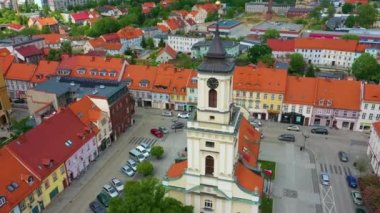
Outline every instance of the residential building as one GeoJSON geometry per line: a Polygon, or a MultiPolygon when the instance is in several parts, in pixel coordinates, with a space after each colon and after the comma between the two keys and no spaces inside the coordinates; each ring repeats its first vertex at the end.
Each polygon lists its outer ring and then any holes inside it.
{"type": "Polygon", "coordinates": [[[36,85],[42,83],[50,78],[56,74],[56,71],[59,65],[59,62],[56,61],[40,60],[34,73],[33,76],[30,81],[32,85],[36,85]]]}
{"type": "Polygon", "coordinates": [[[0,48],[4,48],[8,49],[11,54],[16,55],[15,49],[28,46],[34,46],[38,49],[42,49],[45,45],[44,43],[44,39],[42,38],[31,36],[14,36],[16,37],[11,37],[6,39],[0,40],[0,48]]]}
{"type": "MultiPolygon", "coordinates": [[[[192,70],[191,69],[187,69],[177,68],[174,67],[174,75],[170,84],[169,90],[171,90],[170,99],[170,101],[171,109],[174,104],[174,110],[183,111],[188,111],[189,105],[188,107],[187,100],[187,91],[186,87],[188,84],[189,79],[191,78],[191,74],[192,70]]],[[[159,76],[160,72],[158,72],[159,76]]]]}
{"type": "Polygon", "coordinates": [[[374,173],[378,176],[380,176],[380,130],[380,122],[374,122],[371,126],[371,133],[368,146],[367,153],[368,156],[370,160],[370,163],[374,173]]]}
{"type": "Polygon", "coordinates": [[[351,4],[362,4],[363,5],[368,4],[369,1],[367,0],[346,0],[343,2],[351,4]]]}
{"type": "Polygon", "coordinates": [[[267,44],[272,50],[272,54],[275,59],[280,60],[284,60],[288,59],[290,55],[294,53],[295,49],[295,40],[293,39],[289,40],[281,39],[269,39],[267,40],[267,44]]]}
{"type": "Polygon", "coordinates": [[[149,14],[152,9],[156,7],[156,3],[154,2],[146,2],[141,5],[142,9],[142,13],[145,14],[149,14]]]}
{"type": "Polygon", "coordinates": [[[109,34],[104,34],[99,37],[99,38],[103,39],[104,42],[109,43],[120,43],[120,39],[117,33],[107,33],[109,34]]]}
{"type": "Polygon", "coordinates": [[[206,12],[206,16],[205,18],[206,20],[207,14],[212,13],[224,14],[226,6],[225,4],[219,4],[219,5],[215,3],[205,3],[201,4],[195,4],[192,8],[193,11],[204,11],[206,12]]]}
{"type": "Polygon", "coordinates": [[[15,56],[21,61],[27,63],[38,63],[38,62],[43,56],[43,51],[35,46],[33,45],[28,45],[30,46],[25,46],[17,48],[14,51],[15,56]]]}
{"type": "MultiPolygon", "coordinates": [[[[245,12],[250,13],[267,13],[268,9],[268,2],[263,2],[259,0],[260,1],[253,2],[249,2],[245,3],[245,12]]],[[[280,4],[273,2],[272,5],[272,11],[277,14],[280,15],[286,15],[289,9],[295,5],[291,4],[280,4]]]]}
{"type": "Polygon", "coordinates": [[[233,90],[233,97],[234,103],[248,110],[250,114],[258,119],[280,121],[282,105],[286,90],[287,72],[286,70],[279,70],[271,68],[249,66],[241,67],[236,66],[234,74],[233,90]]]}
{"type": "Polygon", "coordinates": [[[288,18],[299,17],[299,18],[303,17],[307,17],[312,10],[311,8],[292,7],[290,7],[287,12],[286,15],[288,18]]]}
{"type": "Polygon", "coordinates": [[[178,17],[170,17],[162,22],[161,25],[163,25],[167,27],[170,31],[170,33],[174,34],[175,33],[179,31],[181,31],[188,32],[189,30],[190,29],[186,29],[186,25],[184,20],[182,18],[178,17]]]}
{"type": "Polygon", "coordinates": [[[61,40],[62,36],[61,34],[53,33],[51,34],[43,34],[35,35],[35,37],[43,38],[45,43],[45,48],[55,49],[59,49],[61,46],[61,40]]]}
{"type": "Polygon", "coordinates": [[[205,41],[205,37],[204,37],[200,35],[188,35],[184,36],[180,35],[169,35],[168,38],[168,42],[167,44],[171,47],[177,52],[186,53],[191,53],[191,49],[193,46],[195,44],[201,41],[205,41]]]}
{"type": "Polygon", "coordinates": [[[157,35],[161,35],[162,33],[162,32],[159,28],[158,26],[154,26],[150,27],[146,27],[142,28],[144,35],[145,38],[153,38],[157,35]]]}
{"type": "Polygon", "coordinates": [[[170,96],[173,92],[170,88],[170,86],[173,80],[174,76],[174,69],[173,65],[167,64],[160,64],[160,68],[157,69],[157,72],[155,80],[153,83],[152,92],[152,107],[155,108],[161,109],[174,110],[175,109],[175,105],[170,102],[170,96]]]}
{"type": "Polygon", "coordinates": [[[103,5],[98,7],[98,11],[100,12],[100,15],[107,17],[113,17],[117,18],[123,14],[117,7],[110,5],[103,5]]]}
{"type": "Polygon", "coordinates": [[[43,6],[47,6],[53,11],[65,11],[69,9],[69,7],[79,6],[83,5],[87,3],[87,0],[51,0],[47,1],[43,0],[34,0],[34,3],[38,5],[40,7],[38,8],[43,8],[43,6]]]}
{"type": "Polygon", "coordinates": [[[141,29],[132,27],[126,27],[121,29],[117,32],[117,34],[120,38],[120,42],[122,45],[122,51],[124,51],[132,47],[140,47],[143,35],[144,35],[144,33],[141,29]]]}
{"type": "Polygon", "coordinates": [[[25,64],[13,63],[10,67],[6,75],[5,74],[5,79],[9,96],[12,100],[19,99],[26,99],[25,95],[26,91],[34,86],[31,82],[31,80],[37,67],[37,65],[31,64],[25,64]]]}
{"type": "Polygon", "coordinates": [[[123,47],[121,43],[119,42],[105,42],[103,38],[99,37],[100,38],[91,39],[87,41],[83,48],[84,49],[84,53],[87,53],[91,51],[103,51],[108,55],[110,56],[119,55],[123,53],[122,49],[123,47]]]}
{"type": "Polygon", "coordinates": [[[70,14],[68,18],[68,22],[69,22],[80,25],[85,25],[91,20],[96,20],[101,17],[100,16],[96,11],[92,10],[88,11],[82,11],[75,13],[70,14]]]}
{"type": "Polygon", "coordinates": [[[192,112],[192,111],[196,110],[198,98],[198,94],[197,83],[198,80],[197,75],[198,73],[194,70],[192,70],[190,74],[190,76],[187,83],[186,90],[187,110],[188,111],[192,112]]]}
{"type": "Polygon", "coordinates": [[[380,121],[380,85],[370,84],[364,84],[361,89],[362,93],[361,102],[360,112],[358,124],[356,130],[359,131],[368,131],[371,129],[372,123],[380,121]]]}
{"type": "Polygon", "coordinates": [[[380,31],[376,29],[365,29],[359,28],[361,29],[352,28],[344,31],[319,31],[315,30],[306,32],[303,33],[303,37],[313,38],[330,39],[338,39],[347,34],[354,34],[358,36],[359,38],[359,43],[372,45],[374,46],[380,43],[380,31]]]}
{"type": "MultiPolygon", "coordinates": [[[[12,55],[7,54],[1,55],[0,53],[0,73],[4,76],[6,75],[10,67],[15,60],[15,57],[12,55]]],[[[9,52],[7,49],[3,48],[4,49],[0,49],[0,51],[3,50],[5,50],[9,52]]]]}
{"type": "Polygon", "coordinates": [[[254,26],[250,31],[251,34],[262,36],[266,31],[273,29],[277,30],[280,34],[280,38],[295,38],[300,37],[301,34],[304,27],[303,25],[299,24],[288,23],[276,22],[264,22],[254,26]]]}
{"type": "Polygon", "coordinates": [[[207,12],[204,10],[194,10],[190,12],[189,12],[186,17],[187,18],[189,18],[195,21],[196,24],[200,24],[204,23],[206,18],[207,18],[207,12]]]}
{"type": "Polygon", "coordinates": [[[160,63],[164,63],[168,62],[168,61],[176,58],[177,54],[177,52],[172,48],[168,45],[166,45],[164,49],[163,47],[160,52],[158,54],[156,60],[156,62],[160,63]]]}
{"type": "MultiPolygon", "coordinates": [[[[204,40],[206,41],[201,41],[194,44],[191,49],[191,58],[203,58],[207,53],[210,47],[211,43],[211,41],[209,40],[204,40]]],[[[239,54],[239,43],[234,41],[226,40],[222,40],[222,44],[226,51],[229,56],[233,57],[237,57],[239,54]]]]}
{"type": "Polygon", "coordinates": [[[7,25],[7,29],[12,30],[18,32],[19,32],[24,29],[25,29],[25,26],[19,24],[11,23],[7,25]]]}
{"type": "MultiPolygon", "coordinates": [[[[219,29],[221,36],[233,38],[237,38],[241,36],[240,33],[244,27],[241,23],[240,21],[234,20],[230,19],[232,20],[222,20],[218,21],[219,29]]],[[[215,32],[216,28],[216,23],[213,23],[207,27],[207,31],[210,32],[215,32]]]]}
{"type": "Polygon", "coordinates": [[[194,212],[210,211],[217,212],[250,212],[255,213],[259,212],[259,206],[263,189],[263,179],[259,174],[257,165],[259,150],[260,133],[253,128],[247,120],[248,112],[241,108],[233,106],[232,93],[232,83],[234,68],[233,62],[227,60],[227,55],[222,46],[218,32],[217,32],[211,47],[204,61],[198,68],[198,94],[197,109],[187,123],[187,160],[173,164],[164,177],[163,184],[168,191],[167,195],[183,203],[194,207],[194,212]],[[198,189],[196,190],[185,190],[187,189],[198,189]]]}
{"type": "Polygon", "coordinates": [[[35,26],[40,30],[41,30],[46,27],[47,28],[53,33],[58,33],[59,31],[58,21],[53,17],[31,17],[30,19],[29,17],[28,26],[31,27],[35,26]]]}

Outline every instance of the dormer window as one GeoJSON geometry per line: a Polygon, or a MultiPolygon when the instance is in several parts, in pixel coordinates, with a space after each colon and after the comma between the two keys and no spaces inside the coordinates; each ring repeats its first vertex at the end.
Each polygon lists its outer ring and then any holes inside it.
{"type": "Polygon", "coordinates": [[[71,71],[70,69],[60,69],[59,71],[58,69],[58,74],[61,75],[70,75],[71,71]]]}
{"type": "Polygon", "coordinates": [[[84,68],[80,68],[77,70],[78,74],[82,74],[81,75],[85,74],[86,70],[84,68]]]}
{"type": "Polygon", "coordinates": [[[34,177],[33,176],[29,176],[27,180],[27,183],[30,185],[34,183],[34,177]]]}
{"type": "Polygon", "coordinates": [[[319,106],[323,106],[324,104],[324,99],[320,99],[319,102],[319,106]]]}
{"type": "Polygon", "coordinates": [[[102,71],[98,73],[101,75],[99,76],[106,76],[107,74],[107,72],[106,71],[102,71]]]}
{"type": "Polygon", "coordinates": [[[140,87],[147,87],[149,83],[149,81],[144,79],[145,80],[141,80],[139,84],[140,87]]]}
{"type": "Polygon", "coordinates": [[[98,73],[97,69],[93,69],[89,72],[91,72],[91,75],[97,75],[97,71],[98,73]]]}
{"type": "Polygon", "coordinates": [[[131,78],[127,78],[126,80],[127,86],[130,86],[133,80],[131,78]]]}
{"type": "Polygon", "coordinates": [[[116,77],[117,72],[113,70],[113,72],[112,70],[109,74],[110,77],[116,77]]]}
{"type": "Polygon", "coordinates": [[[70,140],[67,140],[65,143],[66,146],[69,147],[74,143],[70,140]]]}
{"type": "Polygon", "coordinates": [[[175,86],[173,89],[174,93],[175,92],[177,91],[175,86]]]}
{"type": "Polygon", "coordinates": [[[0,196],[0,207],[4,206],[7,202],[6,197],[4,196],[0,196]]]}
{"type": "Polygon", "coordinates": [[[197,83],[198,79],[197,77],[192,77],[191,81],[193,82],[191,83],[195,83],[193,84],[197,83]]]}
{"type": "Polygon", "coordinates": [[[328,107],[332,106],[332,100],[327,100],[327,105],[328,107]]]}
{"type": "Polygon", "coordinates": [[[184,86],[182,89],[181,87],[181,92],[185,92],[186,90],[186,88],[184,86]]]}

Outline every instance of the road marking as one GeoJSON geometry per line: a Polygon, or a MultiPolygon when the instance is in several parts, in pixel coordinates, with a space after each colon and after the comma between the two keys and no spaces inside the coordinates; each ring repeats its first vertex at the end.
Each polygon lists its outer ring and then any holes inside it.
{"type": "Polygon", "coordinates": [[[320,168],[323,173],[324,171],[324,169],[322,163],[320,163],[320,168]]]}
{"type": "Polygon", "coordinates": [[[329,165],[331,174],[333,174],[333,166],[331,164],[329,165]]]}
{"type": "Polygon", "coordinates": [[[133,142],[139,138],[134,137],[128,142],[131,143],[135,143],[133,142]]]}
{"type": "Polygon", "coordinates": [[[338,166],[340,176],[342,173],[342,171],[340,166],[338,166]]]}
{"type": "Polygon", "coordinates": [[[344,172],[347,177],[348,173],[346,169],[348,167],[344,167],[344,172]]]}
{"type": "Polygon", "coordinates": [[[321,190],[322,204],[323,212],[328,213],[335,213],[337,212],[335,202],[334,194],[331,186],[326,187],[320,185],[321,190]]]}
{"type": "Polygon", "coordinates": [[[334,164],[334,170],[336,175],[338,173],[337,168],[336,164],[335,166],[334,164]]]}
{"type": "Polygon", "coordinates": [[[351,177],[351,171],[349,167],[347,167],[348,173],[351,177]]]}
{"type": "Polygon", "coordinates": [[[325,167],[324,171],[327,172],[328,172],[327,164],[324,164],[324,169],[325,167]]]}

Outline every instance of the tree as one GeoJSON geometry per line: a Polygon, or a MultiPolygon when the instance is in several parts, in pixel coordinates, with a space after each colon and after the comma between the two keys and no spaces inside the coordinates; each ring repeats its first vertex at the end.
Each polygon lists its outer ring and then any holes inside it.
{"type": "Polygon", "coordinates": [[[51,32],[50,28],[48,26],[44,26],[41,31],[42,34],[50,34],[51,32]]]}
{"type": "Polygon", "coordinates": [[[330,0],[322,0],[320,1],[320,5],[322,8],[326,8],[330,6],[331,4],[330,0]]]}
{"type": "Polygon", "coordinates": [[[290,59],[289,68],[288,70],[290,74],[297,75],[303,75],[304,73],[305,65],[306,65],[304,60],[303,55],[302,55],[298,53],[294,53],[290,55],[290,59]]]}
{"type": "Polygon", "coordinates": [[[138,164],[137,168],[137,172],[141,173],[144,176],[148,176],[152,174],[154,169],[152,163],[150,161],[144,160],[144,161],[138,164]]]}
{"type": "Polygon", "coordinates": [[[231,19],[235,16],[236,8],[232,7],[229,7],[226,12],[225,18],[227,19],[231,19]]]}
{"type": "Polygon", "coordinates": [[[205,21],[206,22],[216,21],[218,17],[218,13],[216,12],[212,12],[214,13],[208,13],[206,18],[205,21]]]}
{"type": "Polygon", "coordinates": [[[352,13],[355,7],[355,6],[349,3],[345,3],[342,7],[342,11],[345,15],[346,14],[352,13]]]}
{"type": "Polygon", "coordinates": [[[316,71],[313,65],[311,64],[310,64],[307,69],[306,76],[307,77],[315,77],[315,71],[316,71]]]}
{"type": "Polygon", "coordinates": [[[146,44],[149,49],[154,49],[154,47],[155,47],[153,38],[149,37],[146,41],[146,44]]]}
{"type": "Polygon", "coordinates": [[[166,44],[165,43],[163,39],[164,38],[160,38],[160,41],[158,46],[161,48],[165,47],[166,44]]]}
{"type": "Polygon", "coordinates": [[[164,150],[162,146],[153,146],[151,150],[151,155],[156,157],[157,159],[161,158],[164,153],[164,150]]]}
{"type": "Polygon", "coordinates": [[[280,33],[275,29],[270,29],[266,31],[261,37],[262,43],[266,43],[268,39],[278,38],[280,37],[280,33]]]}
{"type": "Polygon", "coordinates": [[[367,171],[368,167],[368,163],[366,159],[362,158],[358,160],[354,163],[356,164],[355,166],[359,172],[361,176],[362,173],[367,171]]]}
{"type": "Polygon", "coordinates": [[[349,40],[359,40],[359,36],[354,34],[345,34],[347,35],[343,35],[342,38],[342,39],[349,40]]]}
{"type": "Polygon", "coordinates": [[[380,212],[380,182],[378,176],[374,175],[367,175],[359,177],[358,184],[359,182],[359,188],[362,190],[363,194],[362,193],[364,202],[369,209],[373,211],[370,212],[380,212]]]}
{"type": "Polygon", "coordinates": [[[266,54],[268,55],[264,55],[259,58],[259,61],[266,65],[268,67],[273,67],[275,62],[275,61],[271,54],[266,54]]]}
{"type": "Polygon", "coordinates": [[[29,117],[25,117],[27,118],[24,118],[19,121],[15,120],[16,119],[11,119],[11,130],[14,135],[17,136],[24,133],[33,128],[34,127],[30,125],[29,121],[29,117]]]}
{"type": "Polygon", "coordinates": [[[62,43],[60,48],[60,52],[63,54],[73,55],[72,54],[72,50],[71,43],[68,41],[66,41],[62,43]]]}
{"type": "Polygon", "coordinates": [[[143,49],[144,47],[144,50],[147,46],[146,40],[144,36],[143,35],[141,42],[141,44],[140,44],[143,49]]]}
{"type": "Polygon", "coordinates": [[[103,34],[111,33],[115,32],[120,29],[120,25],[118,21],[114,19],[108,17],[100,19],[93,24],[91,28],[86,34],[91,37],[97,37],[103,34]]]}
{"type": "Polygon", "coordinates": [[[329,5],[327,9],[327,13],[329,18],[335,17],[334,16],[334,15],[336,11],[335,12],[335,7],[333,5],[329,5]]]}
{"type": "Polygon", "coordinates": [[[380,69],[378,64],[376,60],[373,56],[368,53],[363,53],[361,56],[356,59],[352,65],[352,74],[359,80],[372,81],[376,81],[377,83],[380,79],[380,69]]]}
{"type": "Polygon", "coordinates": [[[368,5],[359,5],[357,9],[358,16],[356,18],[358,24],[363,27],[368,27],[368,28],[372,27],[373,23],[376,21],[378,12],[377,11],[371,4],[366,4],[368,5]]]}
{"type": "Polygon", "coordinates": [[[120,196],[112,199],[110,203],[109,209],[108,209],[110,213],[133,213],[137,212],[158,213],[193,213],[193,206],[186,206],[177,200],[173,198],[165,196],[166,192],[164,187],[159,181],[159,180],[153,177],[149,178],[145,178],[140,181],[129,181],[125,183],[123,194],[120,196]]]}
{"type": "Polygon", "coordinates": [[[345,23],[346,27],[347,27],[351,28],[355,26],[356,20],[356,19],[353,15],[349,15],[346,19],[345,23]]]}
{"type": "Polygon", "coordinates": [[[62,58],[61,57],[60,51],[54,49],[50,49],[48,54],[47,56],[47,60],[52,61],[58,61],[62,58]]]}
{"type": "Polygon", "coordinates": [[[251,63],[257,64],[258,60],[261,56],[267,55],[272,53],[272,51],[267,45],[263,44],[257,44],[259,45],[255,45],[248,50],[248,57],[251,63]]]}

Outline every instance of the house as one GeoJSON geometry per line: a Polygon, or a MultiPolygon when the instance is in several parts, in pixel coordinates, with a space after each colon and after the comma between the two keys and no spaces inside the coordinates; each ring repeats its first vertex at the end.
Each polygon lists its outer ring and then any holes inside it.
{"type": "Polygon", "coordinates": [[[207,18],[207,14],[212,13],[216,13],[223,14],[224,12],[223,4],[217,5],[219,4],[213,3],[206,3],[204,4],[195,4],[192,8],[193,11],[204,11],[206,12],[206,16],[207,18]]]}
{"type": "Polygon", "coordinates": [[[142,13],[145,14],[149,14],[152,9],[156,7],[156,3],[154,2],[146,2],[142,4],[142,13]]]}
{"type": "Polygon", "coordinates": [[[38,212],[42,211],[42,207],[40,206],[38,201],[42,201],[42,191],[40,185],[41,183],[34,174],[23,163],[19,161],[17,157],[13,156],[9,149],[3,147],[0,151],[0,160],[2,163],[0,166],[2,173],[0,177],[0,185],[1,189],[0,202],[0,212],[21,212],[26,210],[30,210],[32,212],[38,212]]]}
{"type": "MultiPolygon", "coordinates": [[[[183,111],[188,111],[189,107],[187,103],[187,91],[186,87],[193,71],[194,70],[173,67],[174,71],[174,75],[169,88],[172,92],[170,95],[170,105],[173,110],[173,104],[174,106],[174,110],[183,111]]],[[[160,73],[159,71],[158,74],[160,73]]]]}
{"type": "Polygon", "coordinates": [[[110,139],[112,129],[110,120],[109,116],[107,112],[103,111],[98,107],[95,104],[90,97],[86,96],[79,100],[69,105],[69,109],[73,111],[77,116],[86,126],[91,127],[95,129],[96,137],[97,147],[99,151],[102,151],[108,147],[111,143],[111,137],[110,139]]]}
{"type": "Polygon", "coordinates": [[[168,61],[176,58],[177,52],[168,45],[166,45],[158,54],[156,60],[156,62],[160,63],[164,63],[168,62],[168,61]]]}
{"type": "Polygon", "coordinates": [[[380,176],[380,146],[379,148],[380,140],[380,122],[374,122],[371,126],[371,133],[368,145],[367,154],[368,158],[369,156],[370,163],[374,173],[378,176],[380,176]]]}
{"type": "Polygon", "coordinates": [[[123,47],[121,43],[105,43],[104,48],[103,46],[104,51],[105,49],[106,55],[111,56],[119,55],[123,54],[122,47],[123,47]]]}
{"type": "Polygon", "coordinates": [[[199,24],[204,23],[207,16],[207,12],[204,10],[194,10],[190,12],[189,12],[186,17],[187,18],[189,18],[195,21],[196,24],[199,24]]]}
{"type": "Polygon", "coordinates": [[[42,9],[45,5],[46,6],[51,9],[49,10],[56,11],[66,11],[73,7],[78,6],[82,6],[84,5],[89,1],[85,0],[58,0],[50,1],[38,0],[34,0],[34,3],[38,5],[40,9],[41,7],[42,9]]]}
{"type": "Polygon", "coordinates": [[[157,26],[159,29],[163,34],[167,34],[169,32],[169,28],[165,25],[167,24],[157,24],[157,26]]]}
{"type": "Polygon", "coordinates": [[[187,92],[186,90],[187,111],[192,111],[196,110],[198,97],[197,80],[197,71],[195,70],[191,70],[190,76],[188,79],[187,85],[186,88],[187,92]]]}
{"type": "Polygon", "coordinates": [[[309,126],[311,122],[311,119],[316,96],[317,84],[317,78],[288,76],[287,79],[285,95],[282,108],[281,117],[281,123],[286,123],[309,126]]]}
{"type": "MultiPolygon", "coordinates": [[[[206,41],[201,41],[194,44],[191,49],[191,58],[203,58],[207,53],[211,45],[211,40],[204,40],[206,41]]],[[[239,43],[234,41],[226,40],[222,40],[222,44],[226,51],[229,56],[233,57],[237,57],[239,54],[239,43]]]]}
{"type": "MultiPolygon", "coordinates": [[[[218,21],[218,28],[221,36],[228,37],[236,38],[241,36],[240,33],[243,27],[245,26],[241,25],[241,22],[236,20],[220,20],[222,21],[218,21]]],[[[217,23],[213,23],[207,27],[207,31],[210,32],[215,32],[217,23]]]]}
{"type": "Polygon", "coordinates": [[[7,29],[12,30],[18,32],[23,31],[21,30],[25,29],[25,26],[18,24],[12,23],[7,25],[7,29]]]}
{"type": "MultiPolygon", "coordinates": [[[[15,62],[16,58],[12,55],[7,54],[5,55],[0,55],[0,72],[4,77],[6,74],[13,62],[15,62]]],[[[3,48],[6,50],[8,49],[3,48]]]]}
{"type": "Polygon", "coordinates": [[[299,17],[307,17],[312,10],[311,8],[294,7],[290,7],[286,14],[286,15],[288,18],[299,17]]]}
{"type": "Polygon", "coordinates": [[[12,100],[19,99],[26,99],[25,95],[26,91],[34,86],[31,82],[31,80],[37,67],[37,65],[33,64],[25,64],[13,63],[10,67],[5,77],[8,93],[9,91],[9,96],[12,100]]]}
{"type": "Polygon", "coordinates": [[[251,34],[262,36],[266,31],[273,29],[277,30],[280,34],[280,38],[282,38],[286,39],[291,38],[289,39],[300,37],[301,34],[304,27],[303,25],[299,24],[288,23],[278,22],[264,22],[259,24],[252,27],[250,31],[251,34]]]}
{"type": "Polygon", "coordinates": [[[123,53],[122,48],[122,44],[118,42],[105,42],[103,38],[99,37],[100,38],[91,39],[87,41],[84,47],[84,53],[87,53],[91,51],[103,51],[107,54],[105,55],[112,55],[110,56],[122,54],[123,53]]]}
{"type": "Polygon", "coordinates": [[[362,94],[359,119],[358,124],[356,130],[359,131],[368,131],[370,130],[373,123],[376,122],[380,121],[380,85],[372,84],[362,84],[362,89],[361,87],[362,94]]]}
{"type": "Polygon", "coordinates": [[[125,50],[135,46],[138,47],[141,45],[142,38],[144,34],[144,33],[141,29],[132,27],[124,27],[117,32],[118,37],[120,38],[120,42],[122,45],[122,51],[126,51],[125,50]]]}
{"type": "Polygon", "coordinates": [[[160,3],[161,7],[166,8],[172,3],[176,0],[160,0],[160,3]]]}
{"type": "Polygon", "coordinates": [[[44,82],[56,74],[56,71],[59,65],[59,62],[56,61],[40,60],[34,73],[32,78],[31,79],[31,83],[32,85],[36,85],[44,82]]]}
{"type": "Polygon", "coordinates": [[[199,34],[190,34],[186,35],[169,35],[167,44],[171,47],[177,52],[187,53],[191,53],[191,49],[193,46],[195,44],[201,41],[205,41],[205,37],[199,34]]]}
{"type": "Polygon", "coordinates": [[[178,31],[185,30],[185,25],[184,21],[180,18],[176,17],[170,17],[162,22],[162,25],[166,26],[170,31],[172,33],[174,33],[178,31]]]}
{"type": "Polygon", "coordinates": [[[121,14],[122,16],[122,12],[116,7],[111,5],[103,5],[98,7],[98,11],[100,12],[100,15],[107,17],[116,17],[116,18],[120,16],[121,14]]]}
{"type": "Polygon", "coordinates": [[[163,109],[174,110],[175,106],[175,105],[170,103],[170,94],[174,93],[170,89],[170,85],[173,81],[174,75],[174,69],[173,65],[167,64],[160,64],[159,68],[158,66],[156,77],[154,83],[153,81],[152,94],[152,107],[154,108],[163,109]]]}
{"type": "Polygon", "coordinates": [[[90,51],[98,50],[102,50],[103,46],[104,48],[105,42],[102,38],[93,38],[95,39],[91,39],[87,40],[83,48],[84,52],[84,53],[88,53],[90,51]]]}
{"type": "Polygon", "coordinates": [[[53,33],[51,34],[39,34],[34,36],[36,37],[43,38],[45,42],[45,44],[44,48],[57,49],[59,49],[61,46],[61,40],[62,36],[61,34],[53,33]]]}
{"type": "Polygon", "coordinates": [[[15,54],[19,60],[28,63],[36,63],[43,57],[43,53],[41,49],[39,49],[34,45],[28,45],[30,46],[25,46],[17,48],[14,51],[15,54]]]}
{"type": "Polygon", "coordinates": [[[100,16],[96,11],[95,11],[92,10],[88,11],[82,11],[75,13],[70,14],[69,17],[69,22],[80,25],[86,25],[88,20],[95,20],[101,17],[100,16]]]}
{"type": "Polygon", "coordinates": [[[43,37],[41,38],[33,36],[25,36],[19,35],[21,36],[16,36],[7,38],[2,40],[0,40],[0,49],[3,48],[4,48],[8,49],[11,54],[16,55],[15,50],[15,49],[27,46],[32,46],[34,45],[37,49],[41,49],[45,46],[43,37]]]}
{"type": "Polygon", "coordinates": [[[28,21],[28,26],[31,27],[35,26],[40,30],[41,30],[46,27],[47,28],[53,33],[58,33],[59,31],[58,21],[53,17],[30,17],[28,21]]]}
{"type": "Polygon", "coordinates": [[[109,34],[104,34],[100,36],[101,40],[102,38],[104,42],[109,43],[120,43],[120,39],[117,33],[107,33],[109,34]]]}
{"type": "Polygon", "coordinates": [[[144,37],[147,38],[153,38],[155,36],[163,34],[163,33],[158,26],[154,26],[150,27],[146,27],[142,28],[142,29],[144,33],[144,37]]]}
{"type": "Polygon", "coordinates": [[[295,40],[293,39],[285,40],[287,39],[269,39],[267,40],[267,44],[272,50],[272,54],[275,59],[285,61],[289,59],[289,56],[295,52],[295,40]]]}
{"type": "MultiPolygon", "coordinates": [[[[261,14],[267,13],[268,9],[268,2],[257,1],[253,2],[254,1],[245,3],[245,12],[250,13],[263,13],[261,14]]],[[[277,14],[280,15],[286,15],[287,13],[290,8],[296,6],[293,4],[281,4],[274,2],[272,4],[272,11],[277,14]]]]}

